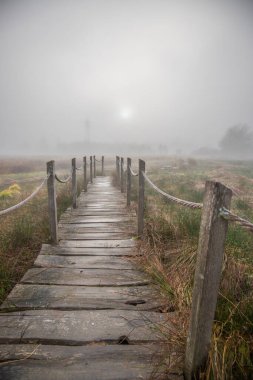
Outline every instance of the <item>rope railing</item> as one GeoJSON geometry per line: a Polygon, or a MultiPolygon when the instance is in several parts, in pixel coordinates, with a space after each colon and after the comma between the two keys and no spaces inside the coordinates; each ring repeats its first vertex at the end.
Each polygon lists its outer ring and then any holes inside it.
{"type": "Polygon", "coordinates": [[[80,167],[76,167],[76,170],[79,171],[83,169],[83,167],[81,165],[80,167]]]}
{"type": "Polygon", "coordinates": [[[49,177],[49,175],[45,177],[41,184],[37,187],[33,193],[28,196],[28,197],[17,204],[6,209],[0,211],[0,215],[4,215],[21,207],[28,202],[38,194],[38,193],[42,188],[49,177]]]}
{"type": "Polygon", "coordinates": [[[223,207],[220,210],[220,216],[229,221],[237,223],[243,227],[251,232],[253,232],[253,223],[245,219],[240,217],[229,210],[223,207]]]}
{"type": "Polygon", "coordinates": [[[165,197],[167,199],[173,202],[181,205],[187,207],[194,209],[200,209],[204,206],[203,205],[202,203],[197,203],[181,199],[171,195],[158,188],[150,179],[146,174],[145,172],[142,172],[142,174],[149,185],[161,195],[165,197]]]}
{"type": "Polygon", "coordinates": [[[138,176],[139,174],[140,173],[136,172],[133,171],[131,166],[129,166],[130,171],[132,176],[138,176]]]}
{"type": "Polygon", "coordinates": [[[137,189],[138,194],[137,203],[137,235],[141,237],[145,229],[145,190],[146,184],[162,196],[170,201],[192,209],[201,209],[201,219],[198,244],[197,259],[194,281],[191,312],[189,329],[185,355],[185,374],[187,379],[193,378],[205,361],[208,355],[208,348],[211,340],[213,323],[218,295],[220,279],[222,274],[224,251],[225,244],[228,226],[230,222],[237,223],[250,232],[253,232],[253,223],[237,215],[229,210],[231,200],[234,190],[216,181],[206,181],[205,186],[205,192],[203,204],[182,199],[167,193],[159,188],[148,176],[145,166],[145,161],[139,159],[139,166],[138,173],[134,172],[131,167],[131,158],[127,158],[127,177],[125,182],[122,166],[124,159],[116,156],[116,171],[117,185],[121,184],[122,189],[122,178],[127,191],[127,206],[131,205],[131,176],[139,173],[137,189]],[[121,171],[118,169],[121,161],[121,171]]]}
{"type": "Polygon", "coordinates": [[[63,184],[69,182],[71,180],[72,176],[73,175],[69,175],[67,178],[63,179],[60,179],[57,174],[55,174],[55,178],[58,182],[63,184]]]}

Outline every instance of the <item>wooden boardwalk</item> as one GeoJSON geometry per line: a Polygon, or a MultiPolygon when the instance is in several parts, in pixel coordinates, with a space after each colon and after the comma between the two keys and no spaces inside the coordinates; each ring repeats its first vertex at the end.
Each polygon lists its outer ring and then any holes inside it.
{"type": "Polygon", "coordinates": [[[110,177],[97,177],[86,193],[81,193],[77,209],[66,211],[61,218],[59,226],[60,241],[59,246],[43,245],[33,268],[28,271],[12,291],[2,306],[0,321],[0,379],[42,380],[47,379],[101,380],[106,379],[144,379],[149,377],[155,364],[152,360],[154,352],[159,351],[159,326],[165,321],[166,315],[159,312],[159,297],[143,273],[137,270],[134,263],[129,260],[135,249],[136,216],[127,211],[123,195],[111,185],[110,177]]]}

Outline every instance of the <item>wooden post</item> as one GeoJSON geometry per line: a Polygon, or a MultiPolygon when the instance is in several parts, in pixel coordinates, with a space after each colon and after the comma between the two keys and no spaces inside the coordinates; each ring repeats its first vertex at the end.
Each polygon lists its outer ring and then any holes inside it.
{"type": "Polygon", "coordinates": [[[57,214],[57,209],[56,196],[55,175],[55,162],[53,161],[49,161],[51,162],[47,162],[47,173],[49,176],[47,180],[48,198],[49,221],[50,225],[50,229],[51,239],[54,244],[58,244],[58,235],[57,214]]]}
{"type": "Polygon", "coordinates": [[[84,180],[84,192],[87,192],[87,164],[86,157],[87,156],[83,157],[83,164],[84,180]]]}
{"type": "Polygon", "coordinates": [[[92,160],[92,156],[90,156],[90,183],[93,183],[93,171],[92,160]]]}
{"type": "Polygon", "coordinates": [[[102,156],[102,176],[106,175],[105,174],[104,169],[104,156],[102,156]]]}
{"type": "Polygon", "coordinates": [[[77,207],[77,186],[76,169],[76,158],[73,158],[71,162],[72,170],[72,205],[73,209],[76,209],[77,207]]]}
{"type": "Polygon", "coordinates": [[[116,178],[117,186],[121,185],[120,184],[120,161],[119,156],[116,156],[116,178]]]}
{"type": "Polygon", "coordinates": [[[96,178],[96,158],[94,154],[93,158],[93,162],[94,172],[94,178],[96,178]]]}
{"type": "Polygon", "coordinates": [[[123,194],[124,190],[124,159],[125,158],[121,157],[120,162],[120,185],[121,191],[123,194]]]}
{"type": "Polygon", "coordinates": [[[228,221],[221,217],[219,214],[222,207],[229,209],[232,195],[231,190],[218,182],[206,181],[204,201],[201,223],[194,283],[192,307],[190,325],[187,342],[184,374],[186,380],[190,380],[196,377],[200,368],[205,365],[211,340],[212,329],[216,306],[223,261],[225,240],[228,226],[228,221]]]}
{"type": "Polygon", "coordinates": [[[138,236],[142,235],[144,226],[144,205],[145,185],[145,179],[143,175],[143,172],[145,172],[145,161],[139,159],[139,179],[138,198],[138,215],[137,213],[138,221],[138,229],[137,227],[138,236]]]}
{"type": "Polygon", "coordinates": [[[127,190],[126,188],[127,192],[127,206],[130,206],[131,202],[131,173],[130,169],[131,165],[131,158],[127,158],[127,190]]]}

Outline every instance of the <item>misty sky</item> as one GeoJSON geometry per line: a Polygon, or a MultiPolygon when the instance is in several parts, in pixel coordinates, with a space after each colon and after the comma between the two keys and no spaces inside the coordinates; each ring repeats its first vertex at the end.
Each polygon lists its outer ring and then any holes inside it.
{"type": "Polygon", "coordinates": [[[89,118],[92,140],[110,142],[163,143],[173,148],[181,147],[190,150],[203,145],[216,146],[227,128],[240,122],[253,126],[253,1],[239,0],[186,0],[0,0],[0,146],[3,151],[12,151],[17,147],[29,148],[29,144],[40,142],[42,144],[81,140],[86,138],[85,120],[89,118]]]}

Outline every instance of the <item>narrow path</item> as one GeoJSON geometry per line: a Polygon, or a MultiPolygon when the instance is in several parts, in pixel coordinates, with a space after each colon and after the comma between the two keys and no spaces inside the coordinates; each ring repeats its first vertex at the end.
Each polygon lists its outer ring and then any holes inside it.
{"type": "Polygon", "coordinates": [[[96,177],[93,185],[89,185],[88,193],[81,193],[77,210],[66,210],[59,223],[60,242],[58,247],[44,244],[33,268],[29,270],[15,287],[1,307],[0,324],[0,360],[6,363],[0,363],[0,379],[42,380],[47,379],[103,380],[144,379],[149,377],[155,364],[152,360],[154,352],[159,351],[159,325],[166,319],[165,315],[158,312],[160,306],[159,297],[150,285],[148,280],[129,259],[134,253],[135,244],[136,216],[127,211],[123,195],[111,185],[110,177],[96,177]]]}

